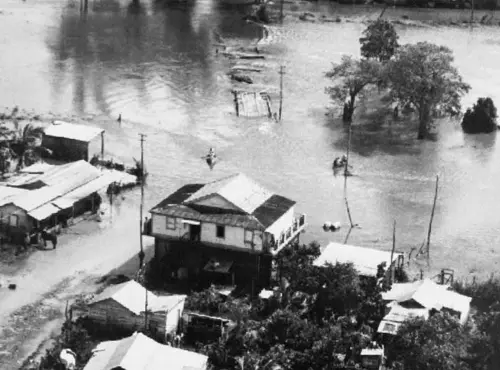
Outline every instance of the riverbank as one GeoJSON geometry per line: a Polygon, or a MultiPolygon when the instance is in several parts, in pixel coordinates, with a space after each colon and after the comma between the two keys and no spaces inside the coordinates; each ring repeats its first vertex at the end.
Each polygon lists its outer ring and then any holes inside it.
{"type": "MultiPolygon", "coordinates": [[[[286,1],[284,8],[285,19],[317,23],[334,23],[347,22],[366,23],[381,17],[394,23],[409,27],[433,27],[444,26],[466,28],[471,26],[476,27],[500,27],[500,13],[488,10],[475,10],[471,21],[471,9],[454,9],[408,8],[388,6],[380,4],[366,5],[349,5],[332,2],[286,1]]],[[[279,19],[279,1],[270,7],[274,19],[279,19]]]]}

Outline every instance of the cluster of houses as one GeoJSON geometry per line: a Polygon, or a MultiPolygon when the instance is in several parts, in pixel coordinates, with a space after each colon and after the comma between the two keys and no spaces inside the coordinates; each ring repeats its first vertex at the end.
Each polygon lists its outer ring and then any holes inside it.
{"type": "MultiPolygon", "coordinates": [[[[194,281],[232,287],[245,285],[264,299],[273,293],[265,289],[270,287],[274,256],[298,239],[307,226],[306,214],[296,214],[296,202],[266,189],[243,174],[236,174],[208,183],[185,184],[150,210],[151,216],[144,224],[142,233],[154,238],[154,261],[163,281],[194,281]]],[[[41,163],[26,168],[0,186],[0,234],[14,240],[42,229],[57,227],[86,212],[98,210],[100,202],[99,191],[120,180],[124,174],[97,168],[88,163],[93,154],[104,154],[103,130],[59,122],[45,130],[44,145],[65,158],[71,158],[73,162],[57,165],[41,163]],[[100,145],[94,142],[97,137],[101,139],[100,145]]],[[[206,356],[161,343],[171,343],[177,334],[194,323],[217,322],[218,334],[223,333],[229,321],[184,311],[185,295],[156,295],[132,280],[121,284],[110,286],[85,306],[85,316],[105,326],[124,329],[132,335],[120,340],[101,342],[84,370],[139,369],[157,369],[169,363],[169,369],[202,370],[207,368],[206,356]],[[152,338],[136,332],[146,325],[152,338]]],[[[399,326],[410,317],[428,318],[434,311],[448,311],[464,324],[469,314],[471,298],[452,292],[448,286],[425,279],[410,283],[393,284],[391,290],[382,295],[388,309],[378,328],[378,332],[385,335],[396,335],[399,326]]],[[[379,264],[386,263],[386,279],[394,280],[394,271],[403,265],[403,254],[341,244],[329,243],[313,265],[322,266],[328,263],[352,263],[361,276],[377,276],[379,264]]],[[[382,348],[366,348],[361,355],[366,369],[380,369],[384,354],[382,348]]]]}
{"type": "Polygon", "coordinates": [[[88,212],[95,212],[99,207],[101,200],[99,192],[114,183],[136,183],[136,178],[126,173],[94,167],[88,162],[93,155],[97,154],[104,155],[104,129],[56,121],[44,130],[42,145],[50,150],[55,154],[51,158],[54,164],[44,163],[38,163],[20,170],[18,174],[12,176],[0,184],[0,238],[5,239],[15,244],[24,242],[26,234],[35,235],[39,230],[57,228],[88,212]]]}
{"type": "MultiPolygon", "coordinates": [[[[280,195],[272,193],[241,173],[206,184],[189,184],[182,187],[151,209],[151,217],[144,226],[144,234],[155,237],[155,261],[164,271],[163,280],[195,279],[227,286],[250,283],[253,289],[259,289],[261,298],[267,299],[273,292],[264,288],[269,288],[273,256],[299,237],[306,226],[306,215],[295,213],[295,202],[280,195]]],[[[184,311],[185,295],[156,296],[133,280],[122,284],[110,287],[92,301],[87,307],[86,315],[96,321],[107,325],[120,326],[134,332],[144,325],[147,301],[149,319],[148,326],[154,338],[160,342],[169,342],[178,332],[185,332],[190,323],[202,320],[212,321],[216,318],[184,311]]],[[[390,291],[383,294],[387,314],[379,324],[378,333],[385,335],[396,335],[399,326],[406,320],[412,317],[428,318],[434,311],[446,311],[457,317],[462,324],[466,322],[469,314],[471,298],[463,296],[450,290],[449,286],[436,283],[428,278],[410,283],[394,283],[390,291]]],[[[206,357],[195,353],[163,345],[136,333],[120,341],[104,342],[96,348],[104,350],[92,359],[84,370],[109,370],[118,366],[129,368],[118,362],[128,358],[119,348],[126,347],[131,359],[141,345],[148,348],[144,352],[159,351],[151,356],[152,363],[168,354],[185,359],[184,369],[206,369],[206,357]],[[120,356],[113,354],[118,351],[120,356]]],[[[385,263],[386,273],[384,278],[394,280],[394,270],[403,267],[404,254],[335,243],[326,246],[313,265],[320,266],[330,263],[352,263],[361,276],[377,277],[379,264],[385,263]]],[[[380,369],[384,360],[384,348],[375,345],[363,350],[361,355],[365,369],[380,369]]],[[[220,335],[228,325],[227,320],[219,319],[220,335]]]]}

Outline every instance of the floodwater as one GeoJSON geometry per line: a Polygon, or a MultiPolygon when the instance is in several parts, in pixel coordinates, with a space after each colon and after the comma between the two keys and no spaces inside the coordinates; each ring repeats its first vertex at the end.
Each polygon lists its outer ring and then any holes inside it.
{"type": "MultiPolygon", "coordinates": [[[[268,36],[260,46],[269,57],[265,64],[270,67],[259,77],[262,84],[276,88],[279,83],[279,64],[285,64],[283,121],[277,124],[264,119],[242,119],[235,116],[229,80],[226,75],[230,61],[215,52],[216,34],[232,45],[255,43],[263,34],[262,29],[241,20],[242,12],[220,9],[214,0],[196,0],[191,6],[175,7],[159,2],[141,0],[142,7],[131,6],[129,1],[91,0],[88,15],[81,16],[78,1],[39,0],[35,1],[2,0],[0,19],[0,105],[49,112],[111,118],[96,121],[107,130],[106,152],[127,162],[140,155],[139,133],[146,133],[145,158],[150,175],[146,189],[146,206],[151,207],[183,183],[207,181],[241,171],[273,190],[297,201],[297,210],[308,215],[309,227],[303,240],[345,242],[348,222],[344,201],[342,177],[334,178],[331,169],[331,161],[346,149],[347,134],[341,123],[325,115],[329,101],[323,90],[327,83],[323,73],[344,54],[359,54],[359,37],[365,25],[358,23],[302,23],[290,20],[283,25],[270,27],[268,36]],[[222,159],[211,172],[201,158],[212,145],[222,159]],[[320,226],[327,221],[341,221],[344,226],[339,233],[325,233],[320,226]],[[115,121],[119,114],[124,118],[121,126],[115,121]]],[[[494,136],[463,136],[456,122],[444,122],[437,142],[417,142],[414,135],[400,139],[397,134],[377,131],[376,127],[353,127],[351,162],[356,176],[348,178],[348,197],[353,220],[362,227],[352,231],[348,243],[390,250],[393,220],[397,220],[397,249],[406,252],[422,243],[427,234],[436,176],[440,176],[439,196],[432,230],[431,271],[452,267],[460,276],[471,273],[482,275],[493,273],[500,262],[500,222],[497,193],[500,185],[500,152],[494,136]]],[[[499,28],[399,28],[401,42],[429,41],[450,46],[455,54],[457,67],[473,88],[463,102],[466,106],[485,94],[500,102],[499,28]]],[[[131,244],[137,239],[137,193],[132,193],[121,205],[113,225],[102,231],[103,245],[113,242],[113,233],[129,233],[131,244]]]]}

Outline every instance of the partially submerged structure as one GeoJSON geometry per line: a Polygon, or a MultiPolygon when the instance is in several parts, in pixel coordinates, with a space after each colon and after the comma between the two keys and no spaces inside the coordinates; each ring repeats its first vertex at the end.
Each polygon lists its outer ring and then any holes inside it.
{"type": "Polygon", "coordinates": [[[189,184],[182,187],[162,201],[151,210],[150,231],[155,240],[155,260],[171,274],[180,277],[204,277],[204,281],[217,283],[222,285],[247,284],[268,285],[270,280],[272,256],[297,239],[306,226],[306,215],[295,216],[295,202],[289,199],[265,189],[243,174],[237,174],[206,184],[189,184]]]}
{"type": "Polygon", "coordinates": [[[162,341],[166,341],[167,334],[176,334],[183,314],[186,295],[157,296],[133,280],[126,282],[109,287],[91,301],[87,306],[86,314],[89,319],[103,326],[111,327],[123,331],[128,331],[133,332],[143,328],[147,325],[147,327],[151,332],[155,333],[155,337],[162,341]],[[146,307],[148,314],[145,318],[146,307]]]}
{"type": "Polygon", "coordinates": [[[42,141],[42,145],[53,152],[53,158],[68,161],[75,161],[82,160],[89,161],[94,154],[100,154],[102,158],[104,155],[104,130],[100,128],[90,126],[71,123],[60,121],[54,121],[50,126],[45,129],[42,141]]]}
{"type": "Polygon", "coordinates": [[[83,370],[136,370],[140,369],[149,370],[207,370],[207,356],[162,344],[155,341],[140,333],[135,333],[131,336],[120,340],[101,342],[93,351],[93,355],[83,370]]]}
{"type": "Polygon", "coordinates": [[[399,268],[402,268],[404,255],[401,253],[394,253],[371,248],[361,247],[330,242],[325,248],[317,259],[312,264],[316,266],[324,266],[325,264],[346,263],[351,263],[361,276],[376,277],[378,272],[378,265],[385,263],[386,274],[385,278],[394,277],[394,271],[399,268]]]}
{"type": "Polygon", "coordinates": [[[420,317],[427,319],[433,311],[438,311],[447,312],[456,317],[461,324],[465,324],[469,315],[471,298],[452,291],[449,286],[437,284],[428,278],[410,283],[393,284],[390,291],[382,293],[382,298],[387,304],[387,314],[381,322],[378,328],[378,333],[392,334],[396,334],[399,327],[405,320],[414,317],[420,317]]]}
{"type": "Polygon", "coordinates": [[[272,117],[271,101],[269,95],[265,92],[256,92],[240,91],[234,90],[233,92],[236,112],[236,116],[241,116],[253,118],[258,117],[272,117]]]}
{"type": "Polygon", "coordinates": [[[10,237],[16,242],[26,234],[45,228],[51,228],[59,224],[64,224],[69,220],[88,211],[94,212],[98,209],[101,202],[98,192],[108,187],[110,183],[117,181],[117,173],[100,170],[82,160],[62,165],[50,165],[43,163],[33,165],[22,170],[20,176],[16,176],[0,188],[0,231],[10,237]]]}

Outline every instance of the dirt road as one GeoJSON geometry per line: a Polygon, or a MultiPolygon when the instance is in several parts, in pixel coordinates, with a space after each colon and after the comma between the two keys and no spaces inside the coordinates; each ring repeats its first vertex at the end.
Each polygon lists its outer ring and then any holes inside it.
{"type": "MultiPolygon", "coordinates": [[[[99,286],[95,283],[98,278],[118,268],[120,273],[133,274],[138,268],[139,237],[138,210],[134,203],[135,193],[130,200],[126,199],[120,204],[114,204],[112,217],[105,217],[102,222],[86,221],[72,227],[59,238],[57,249],[52,250],[49,242],[47,250],[38,250],[32,254],[14,276],[7,276],[0,270],[0,279],[7,279],[18,286],[16,290],[8,290],[3,283],[0,292],[0,370],[16,370],[21,364],[51,333],[63,317],[66,301],[80,294],[94,292],[99,286]]],[[[152,243],[148,237],[144,237],[145,247],[152,243]]],[[[146,248],[147,257],[151,256],[151,248],[146,248]]]]}

